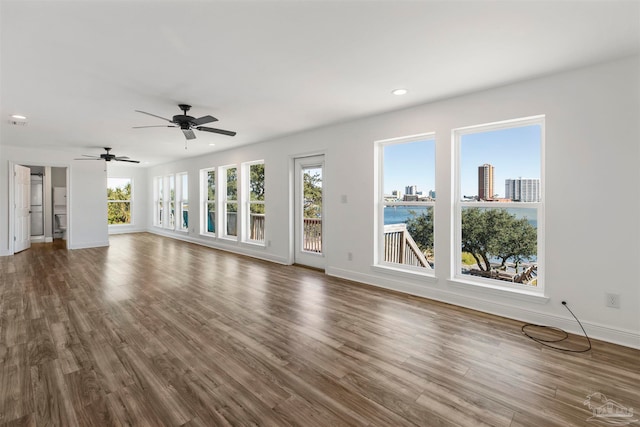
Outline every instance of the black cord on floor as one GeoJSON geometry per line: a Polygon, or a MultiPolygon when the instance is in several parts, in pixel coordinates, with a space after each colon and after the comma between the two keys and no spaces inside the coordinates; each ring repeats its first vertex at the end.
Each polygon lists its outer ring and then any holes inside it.
{"type": "Polygon", "coordinates": [[[571,349],[559,347],[549,343],[558,343],[568,339],[568,334],[564,330],[554,327],[532,324],[524,324],[521,329],[523,334],[534,341],[546,347],[561,351],[575,353],[581,353],[589,351],[592,349],[591,342],[583,326],[579,320],[569,307],[565,301],[562,301],[562,303],[575,319],[581,328],[588,343],[588,347],[583,349],[571,349]],[[542,328],[546,330],[551,330],[561,332],[563,336],[561,338],[551,339],[542,339],[529,334],[526,329],[531,327],[542,328]]]}

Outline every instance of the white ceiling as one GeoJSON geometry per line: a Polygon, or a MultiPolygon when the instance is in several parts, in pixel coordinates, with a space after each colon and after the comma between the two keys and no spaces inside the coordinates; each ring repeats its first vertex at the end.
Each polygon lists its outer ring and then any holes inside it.
{"type": "Polygon", "coordinates": [[[269,139],[307,129],[413,105],[634,54],[640,53],[640,1],[152,1],[60,1],[0,0],[0,144],[65,150],[75,155],[100,154],[104,146],[114,147],[114,153],[156,164],[269,139]],[[178,103],[192,104],[191,116],[214,115],[220,121],[209,125],[239,132],[233,137],[201,132],[187,145],[180,129],[157,128],[135,129],[131,126],[164,124],[160,121],[133,111],[142,110],[168,118],[179,113],[178,103]],[[8,124],[11,114],[27,115],[29,125],[19,127],[8,124]],[[402,97],[391,95],[391,90],[403,86],[410,92],[402,97]]]}

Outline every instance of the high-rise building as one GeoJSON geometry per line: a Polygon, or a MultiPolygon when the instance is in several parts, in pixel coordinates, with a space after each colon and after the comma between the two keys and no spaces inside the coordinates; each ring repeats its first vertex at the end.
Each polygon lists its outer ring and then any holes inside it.
{"type": "Polygon", "coordinates": [[[405,189],[405,194],[408,195],[417,195],[417,187],[416,185],[412,185],[410,186],[406,186],[405,189]]]}
{"type": "Polygon", "coordinates": [[[494,167],[489,164],[484,164],[478,167],[478,200],[491,200],[494,196],[494,167]]]}
{"type": "Polygon", "coordinates": [[[540,179],[527,179],[519,178],[517,179],[505,179],[505,197],[514,201],[527,202],[536,202],[540,201],[540,179]]]}

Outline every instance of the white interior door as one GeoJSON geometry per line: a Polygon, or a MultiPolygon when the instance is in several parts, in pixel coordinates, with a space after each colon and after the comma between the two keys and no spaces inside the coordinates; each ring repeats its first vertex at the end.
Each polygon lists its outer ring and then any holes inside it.
{"type": "Polygon", "coordinates": [[[295,201],[295,237],[295,248],[294,259],[295,263],[325,270],[324,246],[324,234],[323,229],[324,213],[322,200],[323,188],[324,155],[295,159],[295,201]]]}
{"type": "Polygon", "coordinates": [[[15,176],[14,183],[14,202],[15,206],[14,225],[14,254],[29,248],[31,243],[30,238],[30,195],[31,185],[30,168],[18,165],[14,165],[15,176]]]}

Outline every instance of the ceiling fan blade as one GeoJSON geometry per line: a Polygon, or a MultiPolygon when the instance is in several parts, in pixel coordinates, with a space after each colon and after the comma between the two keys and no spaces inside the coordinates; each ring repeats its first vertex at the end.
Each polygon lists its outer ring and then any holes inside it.
{"type": "Polygon", "coordinates": [[[230,136],[235,136],[236,132],[220,129],[200,126],[195,128],[198,129],[196,130],[217,133],[230,136]]]}
{"type": "Polygon", "coordinates": [[[90,157],[85,158],[76,158],[73,160],[102,160],[101,158],[97,157],[90,157]]]}
{"type": "Polygon", "coordinates": [[[91,155],[81,155],[84,157],[95,158],[99,158],[99,156],[91,155]]]}
{"type": "Polygon", "coordinates": [[[137,112],[161,119],[167,121],[171,123],[173,123],[172,120],[170,120],[166,118],[153,114],[146,112],[138,110],[135,110],[135,112],[137,112]]]}
{"type": "Polygon", "coordinates": [[[151,125],[149,126],[137,126],[131,127],[135,129],[138,128],[145,128],[162,127],[178,127],[174,125],[151,125]]]}
{"type": "Polygon", "coordinates": [[[196,137],[194,133],[191,129],[182,129],[183,132],[187,140],[195,139],[196,137]]]}
{"type": "Polygon", "coordinates": [[[117,160],[129,159],[131,159],[127,156],[118,156],[113,159],[117,160]]]}
{"type": "Polygon", "coordinates": [[[208,115],[193,120],[191,123],[195,126],[199,126],[203,124],[218,121],[218,119],[212,116],[208,115]]]}
{"type": "Polygon", "coordinates": [[[120,157],[114,158],[115,161],[119,161],[135,163],[140,163],[140,161],[134,160],[125,159],[120,157]]]}

